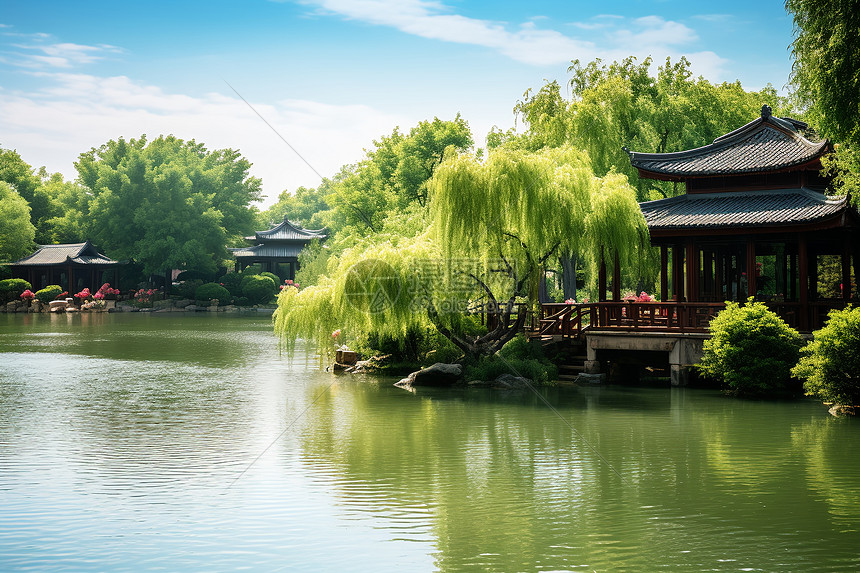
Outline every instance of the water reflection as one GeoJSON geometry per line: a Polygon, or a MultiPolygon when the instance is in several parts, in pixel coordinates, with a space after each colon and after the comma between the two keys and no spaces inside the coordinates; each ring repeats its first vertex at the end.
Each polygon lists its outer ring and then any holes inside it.
{"type": "Polygon", "coordinates": [[[320,373],[312,356],[280,357],[268,319],[104,315],[43,317],[0,316],[0,569],[111,570],[426,570],[462,571],[567,570],[858,570],[860,461],[851,450],[860,430],[856,420],[832,420],[817,402],[742,402],[701,390],[607,387],[543,390],[564,421],[533,395],[480,390],[403,392],[385,380],[320,373]]]}

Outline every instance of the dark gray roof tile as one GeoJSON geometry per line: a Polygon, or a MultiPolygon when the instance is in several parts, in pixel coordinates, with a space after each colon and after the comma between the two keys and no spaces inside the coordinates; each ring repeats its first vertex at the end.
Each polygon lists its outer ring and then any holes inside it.
{"type": "Polygon", "coordinates": [[[827,197],[820,193],[806,189],[783,190],[735,192],[715,194],[688,194],[666,199],[641,203],[640,207],[650,230],[669,229],[693,229],[787,225],[814,222],[837,214],[847,208],[846,197],[827,197]]]}

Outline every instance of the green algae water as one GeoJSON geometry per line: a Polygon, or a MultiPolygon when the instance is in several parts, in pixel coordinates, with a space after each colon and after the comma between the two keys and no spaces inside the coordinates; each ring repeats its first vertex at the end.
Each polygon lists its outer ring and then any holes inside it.
{"type": "Polygon", "coordinates": [[[860,570],[860,420],[831,418],[821,404],[811,400],[777,403],[738,401],[704,390],[619,387],[543,389],[555,412],[533,395],[482,390],[409,392],[392,387],[393,380],[327,374],[300,348],[295,356],[281,356],[268,317],[103,314],[82,316],[0,315],[0,571],[19,571],[849,571],[860,570]]]}

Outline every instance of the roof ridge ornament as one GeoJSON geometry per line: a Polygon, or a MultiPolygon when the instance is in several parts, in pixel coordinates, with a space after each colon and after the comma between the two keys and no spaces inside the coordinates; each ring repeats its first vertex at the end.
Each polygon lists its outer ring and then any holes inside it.
{"type": "Polygon", "coordinates": [[[763,104],[761,110],[761,118],[766,119],[772,115],[772,109],[769,105],[765,104],[763,104]]]}

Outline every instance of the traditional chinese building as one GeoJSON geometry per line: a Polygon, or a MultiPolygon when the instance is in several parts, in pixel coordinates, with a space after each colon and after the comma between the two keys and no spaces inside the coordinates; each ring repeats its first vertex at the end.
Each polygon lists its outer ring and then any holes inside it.
{"type": "Polygon", "coordinates": [[[241,248],[231,249],[237,261],[237,270],[241,270],[253,264],[260,263],[263,271],[271,272],[283,279],[294,280],[296,271],[298,267],[298,257],[302,250],[314,240],[323,241],[327,236],[325,229],[313,230],[304,229],[290,221],[285,217],[283,222],[268,230],[256,232],[254,237],[245,238],[254,245],[241,248]]]}
{"type": "Polygon", "coordinates": [[[811,141],[806,123],[787,118],[773,117],[769,106],[763,106],[760,117],[703,147],[677,153],[653,154],[628,151],[631,163],[642,177],[685,183],[686,193],[675,197],[640,204],[649,229],[652,244],[661,248],[660,300],[697,303],[745,300],[751,296],[770,302],[772,307],[794,326],[804,331],[820,327],[829,309],[843,306],[853,296],[860,217],[847,198],[827,196],[829,181],[820,175],[822,157],[833,150],[828,141],[811,141]]]}
{"type": "Polygon", "coordinates": [[[83,243],[47,245],[42,246],[34,253],[11,264],[13,276],[27,280],[36,291],[49,285],[59,285],[71,294],[84,288],[97,289],[105,282],[116,281],[115,271],[111,276],[104,275],[106,271],[114,271],[119,263],[98,252],[89,241],[83,243]]]}

